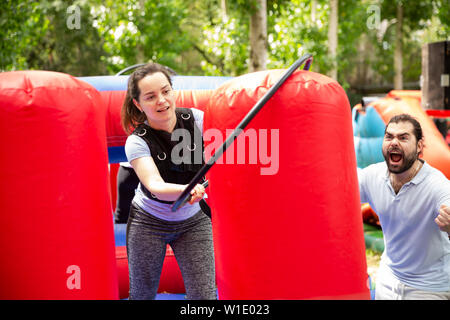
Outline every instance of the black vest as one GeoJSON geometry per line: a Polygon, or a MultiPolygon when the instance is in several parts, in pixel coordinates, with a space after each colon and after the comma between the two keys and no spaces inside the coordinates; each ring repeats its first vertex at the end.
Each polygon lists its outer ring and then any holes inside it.
{"type": "MultiPolygon", "coordinates": [[[[204,164],[203,153],[203,140],[201,132],[195,123],[194,117],[192,111],[187,108],[176,108],[175,112],[177,121],[173,132],[171,133],[161,130],[156,130],[145,124],[140,124],[132,133],[144,139],[149,147],[153,159],[163,180],[168,183],[183,184],[188,184],[204,164]]],[[[173,202],[169,201],[159,200],[141,183],[141,190],[151,199],[163,203],[172,204],[173,202]]]]}

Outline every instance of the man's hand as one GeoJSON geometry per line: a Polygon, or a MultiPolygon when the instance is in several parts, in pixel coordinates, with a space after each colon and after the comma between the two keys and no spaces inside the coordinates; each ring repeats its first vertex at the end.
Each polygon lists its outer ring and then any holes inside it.
{"type": "Polygon", "coordinates": [[[439,226],[440,230],[446,232],[450,235],[450,207],[443,205],[442,204],[439,210],[439,214],[435,220],[436,224],[439,226]]]}

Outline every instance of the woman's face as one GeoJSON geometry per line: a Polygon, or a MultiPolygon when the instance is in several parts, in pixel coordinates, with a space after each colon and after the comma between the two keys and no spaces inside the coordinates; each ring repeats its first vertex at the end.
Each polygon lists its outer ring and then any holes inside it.
{"type": "Polygon", "coordinates": [[[159,72],[146,76],[137,83],[140,91],[139,101],[133,100],[137,108],[145,113],[150,125],[158,129],[162,127],[175,116],[175,96],[171,86],[168,80],[164,74],[159,72]]]}

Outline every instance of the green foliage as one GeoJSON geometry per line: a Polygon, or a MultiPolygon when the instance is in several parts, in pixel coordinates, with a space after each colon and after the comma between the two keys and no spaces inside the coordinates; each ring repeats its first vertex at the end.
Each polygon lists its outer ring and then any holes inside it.
{"type": "Polygon", "coordinates": [[[40,9],[38,3],[33,1],[29,1],[25,2],[16,0],[8,0],[0,2],[0,37],[0,71],[13,70],[19,70],[29,68],[27,57],[33,54],[33,49],[38,43],[48,29],[48,23],[45,22],[40,13],[40,9]]]}
{"type": "Polygon", "coordinates": [[[138,63],[153,61],[166,65],[180,73],[186,71],[186,68],[180,68],[180,54],[189,49],[191,45],[189,36],[181,27],[188,16],[186,2],[181,0],[151,1],[133,1],[121,2],[109,0],[101,2],[93,9],[98,32],[105,41],[104,49],[108,55],[102,59],[107,65],[110,72],[115,73],[128,66],[138,63]]]}
{"type": "Polygon", "coordinates": [[[395,39],[396,33],[395,28],[397,23],[396,16],[397,4],[403,4],[403,72],[404,82],[414,82],[418,83],[421,72],[421,48],[425,43],[435,41],[442,41],[449,37],[448,16],[449,0],[417,1],[394,0],[396,1],[378,0],[371,3],[379,6],[381,15],[381,28],[367,33],[369,37],[368,40],[374,49],[375,55],[372,59],[371,64],[377,72],[375,81],[379,83],[392,83],[394,75],[394,64],[393,60],[395,39]]]}
{"type": "Polygon", "coordinates": [[[311,17],[311,1],[306,1],[294,0],[280,7],[275,3],[269,9],[268,37],[269,45],[269,55],[268,68],[285,68],[292,63],[304,53],[311,53],[314,57],[313,70],[319,72],[326,72],[330,66],[330,61],[327,55],[327,9],[324,1],[317,1],[316,15],[314,21],[311,17]]]}
{"type": "Polygon", "coordinates": [[[248,54],[248,23],[241,23],[235,18],[229,18],[222,21],[217,21],[203,26],[203,43],[201,44],[202,50],[208,58],[201,63],[205,75],[214,75],[219,76],[223,75],[232,76],[237,76],[247,72],[248,54]]]}
{"type": "Polygon", "coordinates": [[[434,3],[434,10],[437,14],[437,16],[441,23],[443,32],[442,35],[443,37],[449,39],[450,37],[450,1],[446,0],[436,0],[432,3],[434,3]]]}
{"type": "MultiPolygon", "coordinates": [[[[249,19],[258,2],[254,0],[226,0],[226,15],[222,8],[223,0],[173,0],[157,1],[135,0],[124,1],[112,0],[39,1],[23,0],[3,0],[0,6],[0,70],[42,69],[60,71],[79,76],[106,74],[113,74],[133,64],[154,61],[167,65],[180,74],[191,75],[217,75],[236,76],[248,72],[249,54],[249,19]],[[68,11],[70,6],[78,7],[80,18],[79,28],[69,28],[68,21],[73,14],[68,11]]],[[[450,5],[448,0],[421,1],[417,0],[339,0],[338,61],[338,81],[347,89],[370,83],[390,83],[393,78],[393,57],[395,30],[396,2],[404,1],[404,81],[417,81],[421,71],[421,47],[425,42],[449,39],[450,31],[450,5]],[[367,10],[374,6],[380,10],[379,25],[374,28],[369,27],[368,22],[372,14],[367,10]]],[[[268,39],[268,68],[286,68],[305,52],[314,55],[313,71],[327,74],[333,64],[328,54],[328,38],[329,0],[267,0],[268,39]]]]}
{"type": "Polygon", "coordinates": [[[62,1],[10,1],[2,4],[3,8],[0,25],[7,32],[1,36],[2,49],[1,70],[40,69],[64,72],[74,75],[87,75],[104,73],[106,68],[99,63],[98,57],[104,55],[101,45],[102,40],[92,26],[89,11],[89,6],[83,1],[75,2],[79,10],[79,24],[75,27],[70,29],[66,23],[71,14],[67,12],[69,5],[62,1]]]}
{"type": "Polygon", "coordinates": [[[409,31],[416,30],[424,26],[424,21],[428,20],[432,16],[433,10],[433,1],[417,1],[395,0],[380,0],[381,11],[384,19],[389,19],[396,18],[397,4],[401,4],[403,8],[403,17],[405,26],[409,31]]]}

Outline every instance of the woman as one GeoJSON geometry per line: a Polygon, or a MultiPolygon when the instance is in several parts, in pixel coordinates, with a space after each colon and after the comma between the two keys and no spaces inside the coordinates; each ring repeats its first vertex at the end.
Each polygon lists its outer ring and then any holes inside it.
{"type": "Polygon", "coordinates": [[[188,299],[216,299],[214,259],[211,220],[201,210],[199,204],[205,193],[204,187],[199,183],[191,192],[191,200],[175,212],[170,212],[171,203],[177,199],[203,164],[201,131],[203,126],[203,112],[196,109],[176,108],[170,75],[166,68],[158,64],[152,63],[138,68],[129,78],[127,92],[122,111],[122,124],[127,133],[133,132],[127,139],[125,149],[128,161],[134,169],[140,181],[131,205],[127,228],[127,247],[130,281],[130,299],[154,299],[156,295],[167,245],[171,245],[182,274],[188,299]],[[178,137],[180,132],[184,134],[181,142],[174,138],[178,137]],[[180,143],[186,145],[180,149],[180,143]],[[187,161],[194,159],[201,161],[187,161]]]}

